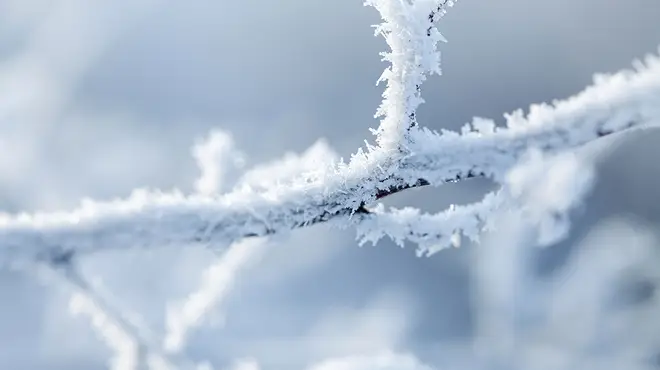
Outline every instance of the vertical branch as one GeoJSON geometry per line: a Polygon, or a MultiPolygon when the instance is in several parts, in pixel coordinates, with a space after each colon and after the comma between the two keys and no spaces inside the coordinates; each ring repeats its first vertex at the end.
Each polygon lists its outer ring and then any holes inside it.
{"type": "Polygon", "coordinates": [[[416,110],[424,101],[421,96],[421,85],[426,79],[427,74],[441,74],[440,65],[440,54],[437,49],[437,42],[446,40],[435,27],[435,22],[445,14],[447,8],[454,5],[454,1],[444,0],[366,0],[364,5],[376,7],[384,22],[376,27],[376,34],[384,37],[391,51],[382,54],[383,60],[390,63],[377,82],[387,82],[382,102],[375,116],[381,118],[379,127],[372,131],[377,137],[377,143],[381,149],[389,150],[396,149],[400,152],[406,152],[406,142],[410,140],[408,132],[417,125],[416,110]]]}

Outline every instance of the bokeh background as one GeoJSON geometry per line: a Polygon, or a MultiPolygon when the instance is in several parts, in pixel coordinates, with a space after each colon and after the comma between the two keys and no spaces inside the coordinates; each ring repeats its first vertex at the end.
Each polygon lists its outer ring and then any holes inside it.
{"type": "MultiPolygon", "coordinates": [[[[126,196],[135,188],[180,189],[189,193],[200,173],[191,150],[214,128],[229,132],[248,166],[276,160],[288,152],[302,153],[320,138],[339,156],[347,158],[369,137],[382,88],[374,86],[384,67],[377,53],[386,47],[369,26],[379,21],[377,12],[356,0],[209,1],[169,2],[158,0],[0,0],[0,209],[9,212],[74,208],[82,198],[109,199],[126,196]]],[[[635,308],[611,339],[634,338],[624,356],[604,345],[599,350],[623,362],[623,370],[660,363],[660,344],[648,353],[648,363],[631,365],[631,353],[660,338],[649,329],[660,325],[655,298],[656,235],[660,216],[660,132],[647,131],[617,136],[595,145],[598,180],[584,207],[574,214],[570,239],[546,249],[530,249],[529,230],[503,217],[500,227],[478,246],[468,245],[420,259],[411,248],[401,249],[384,240],[374,247],[357,248],[353,231],[332,230],[324,226],[296,232],[288,240],[275,242],[242,275],[221,309],[224,325],[207,325],[192,335],[188,355],[224,366],[238,358],[254,358],[265,369],[301,369],[324,358],[389,350],[412,353],[421,361],[440,369],[478,366],[479,357],[528,352],[537,365],[585,349],[570,341],[592,329],[579,326],[595,314],[581,302],[603,281],[635,308]],[[527,338],[493,354],[483,354],[472,341],[477,335],[491,350],[518,321],[519,312],[536,312],[533,304],[511,308],[514,318],[496,314],[492,320],[510,329],[482,325],[490,310],[482,300],[491,290],[504,292],[488,302],[503,302],[509,293],[526,302],[571,307],[551,325],[556,331],[544,334],[538,351],[523,349],[532,334],[515,334],[527,338]],[[604,269],[603,253],[632,259],[620,280],[619,268],[604,269]],[[568,297],[538,298],[559,281],[568,297]],[[621,286],[595,278],[615,274],[621,286]],[[522,265],[510,262],[521,253],[528,257],[522,265]]],[[[450,42],[442,45],[444,76],[432,78],[424,87],[425,103],[419,111],[419,122],[429,127],[455,129],[477,116],[496,118],[533,103],[568,97],[589,84],[595,72],[615,72],[648,53],[657,53],[660,37],[660,2],[653,0],[460,1],[438,27],[450,42]]],[[[30,272],[0,271],[0,369],[104,369],[110,352],[83,319],[70,316],[67,305],[69,291],[56,283],[43,284],[30,272]]],[[[151,253],[137,252],[93,256],[83,263],[84,270],[105,283],[126,309],[137,312],[155,328],[163,327],[165,303],[185,297],[196,285],[213,255],[189,248],[151,253]]],[[[476,180],[396,195],[388,204],[417,206],[429,211],[476,200],[493,186],[486,181],[476,180]]],[[[334,153],[321,144],[320,157],[334,153]]],[[[231,183],[239,174],[238,168],[226,178],[231,183]]],[[[527,360],[502,359],[502,363],[522,363],[527,360]]]]}

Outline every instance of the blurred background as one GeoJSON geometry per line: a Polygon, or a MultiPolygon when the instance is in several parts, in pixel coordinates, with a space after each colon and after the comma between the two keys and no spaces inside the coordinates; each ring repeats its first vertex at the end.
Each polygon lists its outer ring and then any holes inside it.
{"type": "MultiPolygon", "coordinates": [[[[377,11],[356,0],[213,1],[169,2],[161,0],[0,0],[0,210],[7,212],[69,209],[86,197],[105,199],[128,196],[133,188],[179,189],[190,193],[199,174],[192,151],[214,128],[230,134],[247,168],[316,146],[315,157],[349,157],[369,136],[383,88],[374,86],[384,67],[378,54],[387,47],[370,26],[379,22],[377,11]]],[[[415,258],[413,247],[400,249],[388,241],[358,249],[353,230],[339,231],[320,226],[293,233],[290,239],[273,242],[241,276],[221,308],[223,325],[205,325],[191,336],[187,355],[223,367],[240,358],[253,358],[264,369],[303,369],[326,358],[389,351],[408,353],[432,368],[553,369],[645,369],[660,365],[660,306],[656,302],[660,205],[660,132],[622,134],[595,144],[598,183],[583,208],[574,214],[570,239],[544,249],[530,247],[534,232],[503,216],[498,228],[479,244],[444,251],[429,258],[415,258]],[[601,308],[602,295],[612,298],[601,308]]],[[[441,45],[443,76],[430,79],[422,88],[426,102],[419,111],[419,123],[431,127],[456,129],[476,115],[502,120],[502,114],[534,103],[569,97],[591,83],[593,73],[616,71],[657,50],[660,43],[660,2],[652,0],[604,1],[461,0],[438,25],[449,43],[441,45]]],[[[8,369],[104,369],[111,353],[85,320],[68,313],[69,291],[61,285],[41,283],[31,272],[0,272],[0,367],[8,369]]],[[[108,253],[87,258],[82,267],[90,276],[101,280],[125,309],[138,313],[154,328],[163,328],[167,302],[183,299],[197,284],[213,255],[194,248],[157,252],[108,253]]],[[[417,206],[429,211],[478,200],[493,184],[476,180],[396,195],[387,204],[417,206]]],[[[226,174],[228,185],[239,179],[240,167],[226,174]]]]}

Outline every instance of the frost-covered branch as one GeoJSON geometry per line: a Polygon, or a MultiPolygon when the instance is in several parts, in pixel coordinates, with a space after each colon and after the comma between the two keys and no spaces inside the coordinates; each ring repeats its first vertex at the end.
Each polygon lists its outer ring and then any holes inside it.
{"type": "MultiPolygon", "coordinates": [[[[392,51],[384,57],[393,64],[384,74],[388,83],[380,113],[383,117],[377,135],[378,146],[370,146],[354,154],[349,163],[321,166],[294,179],[256,187],[246,183],[223,195],[215,195],[205,190],[203,194],[185,195],[179,192],[136,191],[129,198],[108,202],[84,201],[79,208],[68,212],[0,215],[0,266],[32,264],[36,261],[52,262],[78,255],[113,249],[152,248],[199,243],[223,246],[247,237],[263,236],[329,221],[342,225],[374,221],[375,214],[368,209],[377,200],[410,188],[429,185],[436,186],[477,176],[489,177],[502,184],[509,170],[531,149],[553,154],[579,147],[604,136],[634,127],[641,127],[660,123],[660,59],[650,56],[644,65],[638,64],[634,70],[598,77],[595,84],[576,96],[548,105],[532,106],[528,116],[519,111],[507,116],[506,128],[496,128],[492,120],[477,119],[460,133],[444,131],[438,134],[425,129],[409,130],[410,116],[421,102],[419,86],[429,71],[438,71],[438,54],[435,46],[440,36],[429,37],[426,30],[453,2],[424,0],[413,1],[374,0],[366,2],[379,10],[385,21],[378,29],[392,47],[392,51]]],[[[475,213],[452,226],[455,231],[474,230],[475,213]]],[[[434,217],[435,222],[454,220],[453,216],[434,217]]],[[[481,203],[473,209],[489,209],[481,203]]]]}
{"type": "Polygon", "coordinates": [[[383,94],[383,100],[376,114],[381,119],[379,127],[373,131],[377,136],[377,142],[381,149],[390,150],[394,149],[405,150],[409,140],[407,136],[413,127],[417,126],[416,111],[419,105],[424,102],[421,96],[421,85],[426,79],[427,74],[440,74],[440,54],[437,49],[437,42],[445,40],[435,26],[435,22],[445,14],[448,8],[454,5],[454,0],[420,0],[416,1],[366,0],[365,5],[376,7],[383,19],[383,23],[376,26],[376,35],[382,35],[391,49],[391,52],[381,53],[383,60],[390,63],[377,82],[386,82],[387,86],[383,94]]]}
{"type": "MultiPolygon", "coordinates": [[[[474,241],[504,209],[524,213],[524,220],[538,226],[538,242],[549,244],[566,235],[568,228],[568,213],[575,209],[590,189],[594,175],[591,168],[569,152],[610,134],[660,124],[660,58],[654,55],[630,70],[596,78],[594,85],[567,100],[532,106],[527,114],[520,110],[506,116],[506,126],[497,128],[494,121],[477,117],[460,132],[434,132],[418,126],[417,109],[424,102],[420,88],[430,74],[441,74],[438,42],[446,41],[435,26],[456,0],[366,0],[364,4],[376,8],[384,21],[376,27],[376,34],[384,37],[390,49],[381,56],[389,64],[378,81],[387,83],[375,118],[380,118],[374,145],[367,144],[348,161],[324,162],[335,154],[320,140],[301,156],[287,156],[282,160],[253,168],[237,180],[231,178],[243,165],[244,159],[236,149],[230,135],[217,131],[192,151],[202,171],[193,195],[139,189],[127,198],[106,202],[86,200],[73,211],[24,214],[0,214],[0,268],[45,265],[75,291],[71,310],[89,317],[96,332],[116,353],[115,369],[202,369],[184,356],[188,336],[224,299],[237,280],[238,273],[266,246],[258,237],[282,234],[294,229],[326,222],[342,227],[356,227],[361,244],[389,237],[401,246],[407,241],[418,245],[418,255],[428,255],[461,242],[463,236],[474,241]],[[118,249],[181,247],[193,244],[231,247],[210,267],[199,288],[168,313],[165,336],[161,338],[133,320],[78,271],[74,262],[82,255],[118,249]],[[488,177],[501,186],[474,204],[455,206],[434,215],[411,208],[387,210],[377,201],[412,188],[441,185],[476,177],[488,177]]],[[[374,357],[341,358],[322,363],[312,369],[364,367],[426,369],[426,365],[406,356],[385,354],[374,357]]],[[[236,369],[258,368],[255,362],[238,363],[236,369]]],[[[519,270],[506,276],[516,281],[519,270]]],[[[509,296],[494,296],[497,304],[509,296]]]]}
{"type": "Polygon", "coordinates": [[[537,150],[530,150],[527,156],[520,160],[518,164],[508,171],[499,191],[489,193],[479,202],[463,206],[452,205],[446,210],[437,214],[423,214],[418,209],[410,208],[385,210],[382,204],[375,208],[367,217],[363,217],[357,225],[358,236],[361,245],[367,242],[375,243],[381,238],[387,236],[403,247],[405,240],[418,245],[417,254],[429,256],[447,247],[459,246],[464,237],[478,243],[481,232],[486,229],[492,229],[497,214],[502,214],[506,211],[518,211],[523,213],[527,222],[538,229],[538,245],[548,245],[558,242],[568,234],[570,223],[568,219],[570,212],[581,205],[582,201],[593,185],[594,175],[591,165],[570,152],[566,153],[545,155],[537,150]]]}
{"type": "Polygon", "coordinates": [[[425,214],[414,208],[395,209],[387,211],[382,205],[377,206],[368,217],[364,217],[357,227],[361,245],[367,242],[374,244],[381,238],[387,235],[399,245],[403,246],[406,239],[418,245],[418,255],[429,255],[449,246],[458,246],[463,235],[473,241],[479,241],[479,235],[493,213],[501,207],[506,197],[501,193],[489,193],[483,200],[477,203],[465,206],[452,206],[445,211],[437,214],[425,214]]]}
{"type": "Polygon", "coordinates": [[[645,65],[607,77],[599,77],[594,86],[571,98],[548,105],[533,106],[526,117],[519,112],[507,116],[507,128],[495,129],[492,121],[477,118],[471,128],[461,134],[450,132],[434,133],[424,130],[415,132],[410,153],[393,161],[391,155],[377,147],[368,147],[366,152],[361,150],[347,163],[328,166],[263,191],[243,187],[221,196],[184,195],[178,192],[169,193],[137,191],[127,199],[108,202],[86,201],[77,209],[70,212],[0,215],[0,265],[20,264],[57,259],[70,254],[83,254],[112,249],[148,248],[195,243],[212,243],[223,245],[246,237],[263,236],[332,220],[346,220],[355,215],[369,216],[366,207],[376,200],[412,187],[441,184],[476,176],[487,176],[501,182],[507,171],[532,147],[549,154],[576,148],[604,136],[631,128],[660,123],[660,59],[650,56],[645,65]]]}

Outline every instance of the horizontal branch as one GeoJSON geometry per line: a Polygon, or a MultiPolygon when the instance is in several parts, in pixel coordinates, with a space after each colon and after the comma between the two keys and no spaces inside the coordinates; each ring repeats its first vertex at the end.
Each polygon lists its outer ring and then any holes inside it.
{"type": "Polygon", "coordinates": [[[378,199],[412,188],[429,185],[435,186],[477,176],[484,176],[499,180],[531,147],[551,153],[575,148],[602,137],[631,128],[660,123],[660,60],[651,58],[647,66],[636,71],[625,71],[600,80],[581,94],[553,105],[533,106],[527,118],[520,113],[507,116],[508,129],[494,129],[491,121],[475,120],[471,128],[462,134],[447,132],[439,134],[423,130],[415,130],[409,153],[404,156],[378,148],[369,148],[367,153],[359,151],[348,164],[333,166],[263,192],[243,188],[219,197],[185,196],[180,193],[138,192],[127,199],[108,202],[85,201],[77,211],[12,215],[0,215],[0,266],[66,259],[73,255],[119,249],[150,248],[191,244],[224,245],[246,237],[262,236],[334,220],[357,222],[370,215],[366,208],[378,199]]]}

